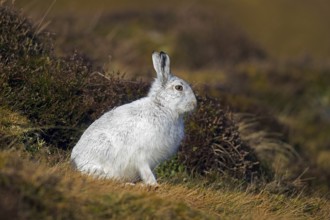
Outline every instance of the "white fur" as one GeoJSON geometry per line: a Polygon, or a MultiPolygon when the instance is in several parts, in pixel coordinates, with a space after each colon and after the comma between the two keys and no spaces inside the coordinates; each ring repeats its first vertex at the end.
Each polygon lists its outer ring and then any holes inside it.
{"type": "Polygon", "coordinates": [[[147,97],[142,98],[133,102],[120,106],[106,113],[88,127],[72,151],[71,159],[76,168],[82,172],[98,177],[105,178],[111,178],[125,181],[134,182],[141,179],[148,185],[156,185],[157,181],[152,171],[156,166],[176,153],[180,143],[184,136],[184,129],[183,114],[192,111],[196,106],[197,102],[194,93],[188,84],[181,79],[172,75],[170,71],[170,61],[168,55],[163,52],[158,53],[154,52],[152,56],[153,64],[158,76],[153,83],[147,97]],[[174,87],[180,84],[184,89],[180,92],[174,87]]]}

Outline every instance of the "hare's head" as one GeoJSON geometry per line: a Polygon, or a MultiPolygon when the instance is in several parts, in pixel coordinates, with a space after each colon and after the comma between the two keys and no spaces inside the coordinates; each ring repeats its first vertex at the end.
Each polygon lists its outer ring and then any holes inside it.
{"type": "Polygon", "coordinates": [[[180,114],[186,113],[191,111],[195,109],[197,105],[197,101],[195,96],[189,84],[183,80],[173,75],[170,70],[170,61],[169,57],[166,53],[162,52],[153,52],[152,57],[153,65],[157,73],[157,77],[150,90],[148,96],[154,100],[154,101],[162,106],[167,107],[174,111],[178,112],[180,114]]]}

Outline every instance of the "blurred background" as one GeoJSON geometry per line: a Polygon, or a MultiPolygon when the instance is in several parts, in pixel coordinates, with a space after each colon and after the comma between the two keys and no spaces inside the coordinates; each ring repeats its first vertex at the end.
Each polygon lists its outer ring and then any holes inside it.
{"type": "Polygon", "coordinates": [[[170,54],[173,72],[192,83],[200,93],[206,93],[220,99],[235,112],[246,115],[258,120],[258,125],[267,135],[255,132],[256,137],[251,138],[252,133],[241,126],[241,133],[248,132],[245,136],[247,141],[254,141],[253,145],[274,146],[274,136],[278,138],[277,145],[290,145],[299,155],[299,174],[307,175],[311,183],[325,189],[330,186],[330,40],[329,10],[330,2],[325,0],[297,0],[287,1],[235,0],[173,1],[175,0],[159,1],[143,0],[134,2],[125,0],[92,0],[70,0],[19,0],[14,2],[36,25],[38,32],[46,30],[51,32],[54,39],[55,53],[59,56],[65,56],[75,51],[84,55],[99,69],[108,72],[120,72],[127,78],[135,78],[149,82],[154,76],[150,56],[153,50],[164,50],[170,54]],[[273,141],[265,141],[267,136],[271,135],[273,141]]]}
{"type": "Polygon", "coordinates": [[[277,59],[306,59],[313,58],[324,61],[330,58],[330,27],[328,23],[328,11],[330,4],[325,0],[316,0],[311,3],[307,0],[295,0],[290,2],[283,0],[275,1],[247,0],[229,1],[224,0],[188,1],[176,1],[156,2],[149,0],[144,0],[134,3],[124,0],[118,1],[97,0],[93,1],[81,0],[66,1],[62,0],[35,0],[31,1],[19,0],[15,4],[20,7],[39,24],[40,29],[46,28],[52,30],[56,33],[57,49],[61,52],[74,49],[78,49],[86,53],[101,64],[107,63],[110,55],[116,64],[126,66],[124,62],[140,62],[139,69],[149,65],[149,53],[156,48],[166,50],[177,58],[176,67],[210,68],[228,62],[244,61],[250,58],[264,58],[265,56],[277,59]],[[148,57],[146,61],[141,64],[141,59],[148,57]],[[187,55],[199,57],[192,59],[187,55]]]}

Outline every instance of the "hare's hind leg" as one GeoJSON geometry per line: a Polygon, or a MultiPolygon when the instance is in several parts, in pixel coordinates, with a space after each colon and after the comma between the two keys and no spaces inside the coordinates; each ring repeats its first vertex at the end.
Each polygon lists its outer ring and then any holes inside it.
{"type": "Polygon", "coordinates": [[[139,170],[140,176],[144,183],[147,185],[157,186],[158,185],[155,177],[151,170],[149,165],[147,164],[143,164],[143,165],[139,167],[139,170]]]}

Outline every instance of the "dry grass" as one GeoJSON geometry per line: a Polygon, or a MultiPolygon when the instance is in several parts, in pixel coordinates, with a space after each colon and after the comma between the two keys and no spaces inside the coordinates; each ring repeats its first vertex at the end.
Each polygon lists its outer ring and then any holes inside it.
{"type": "Polygon", "coordinates": [[[14,151],[1,151],[0,156],[0,189],[1,197],[0,208],[2,216],[15,217],[22,219],[28,218],[85,219],[116,219],[120,218],[149,219],[153,218],[170,219],[174,218],[181,219],[210,219],[214,218],[227,219],[280,219],[295,219],[299,218],[310,219],[329,219],[330,202],[325,199],[317,197],[308,198],[301,195],[291,197],[263,192],[257,194],[239,190],[220,189],[216,190],[199,186],[188,186],[184,184],[174,185],[163,182],[158,189],[149,188],[139,184],[134,186],[126,186],[122,183],[105,180],[96,180],[73,171],[66,159],[52,166],[40,160],[32,161],[25,153],[14,151]]]}

